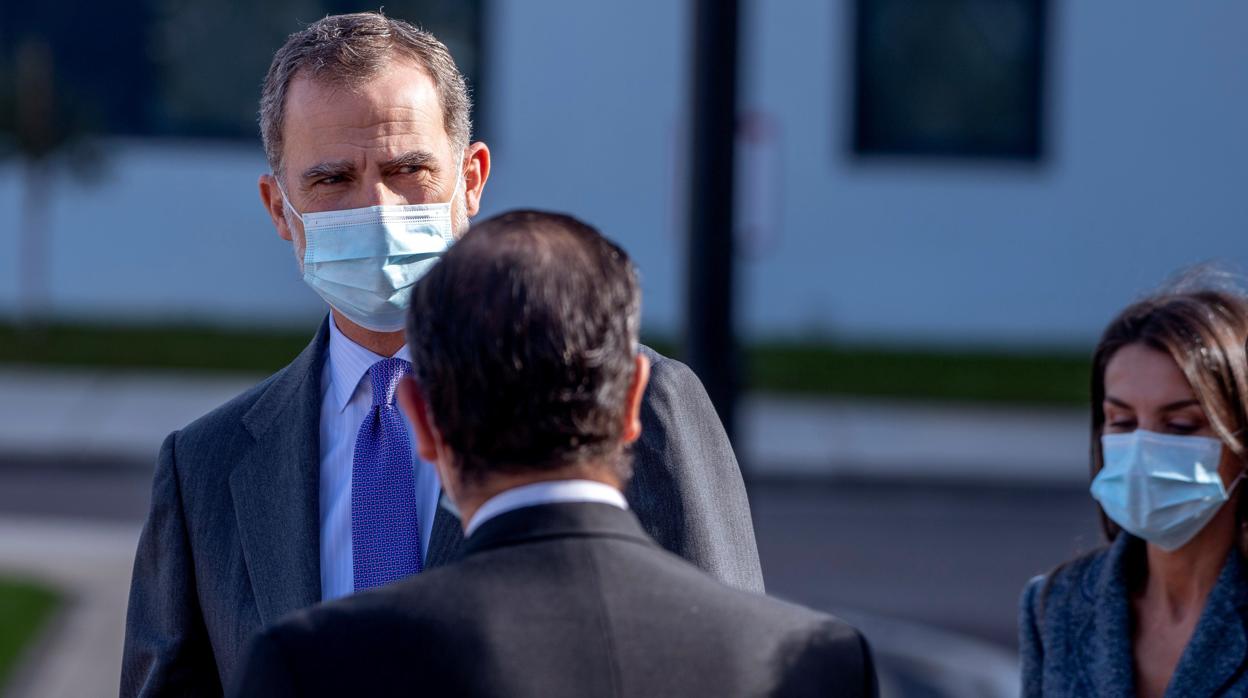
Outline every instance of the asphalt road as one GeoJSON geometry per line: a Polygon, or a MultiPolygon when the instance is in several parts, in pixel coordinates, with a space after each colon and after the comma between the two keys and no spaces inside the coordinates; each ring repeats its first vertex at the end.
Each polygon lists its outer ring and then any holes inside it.
{"type": "MultiPolygon", "coordinates": [[[[829,611],[844,608],[936,626],[1014,648],[1017,595],[1028,578],[1100,542],[1092,501],[1081,488],[972,486],[943,483],[762,480],[749,485],[757,537],[769,593],[829,611]]],[[[64,464],[0,461],[0,514],[117,521],[142,521],[147,510],[151,473],[149,469],[118,465],[64,464]]]]}
{"type": "Polygon", "coordinates": [[[1083,488],[973,486],[930,483],[770,482],[753,484],[750,491],[761,558],[769,593],[821,609],[855,609],[886,617],[940,627],[1016,649],[1017,598],[1028,579],[1101,542],[1094,505],[1083,488]]]}

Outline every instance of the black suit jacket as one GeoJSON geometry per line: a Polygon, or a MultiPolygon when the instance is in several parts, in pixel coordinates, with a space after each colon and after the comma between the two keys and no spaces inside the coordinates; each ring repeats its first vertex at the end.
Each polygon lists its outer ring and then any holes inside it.
{"type": "Polygon", "coordinates": [[[866,644],[852,627],[827,615],[723,585],[649,541],[631,512],[601,503],[543,504],[512,511],[485,522],[468,541],[463,560],[393,585],[293,614],[254,639],[232,694],[247,697],[367,695],[371,696],[644,697],[667,696],[860,696],[874,693],[874,674],[866,644]]]}
{"type": "MultiPolygon", "coordinates": [[[[139,542],[132,579],[121,680],[121,696],[196,695],[219,696],[236,667],[243,644],[256,631],[288,613],[320,602],[319,493],[321,378],[328,342],[328,325],[324,322],[314,340],[290,365],[251,390],[166,438],[158,459],[150,512],[139,542]]],[[[635,476],[625,495],[648,533],[660,543],[728,584],[761,592],[762,578],[745,491],[732,449],[698,379],[687,367],[643,348],[654,364],[642,410],[643,435],[635,448],[635,476]]],[[[455,558],[464,539],[458,521],[440,509],[435,518],[425,563],[432,568],[455,558]]]]}

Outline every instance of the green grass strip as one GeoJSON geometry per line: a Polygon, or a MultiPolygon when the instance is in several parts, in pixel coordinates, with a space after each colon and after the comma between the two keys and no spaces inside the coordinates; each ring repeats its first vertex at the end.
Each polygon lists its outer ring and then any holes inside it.
{"type": "Polygon", "coordinates": [[[0,363],[13,363],[116,368],[169,368],[270,373],[290,362],[309,342],[316,328],[312,326],[302,331],[279,331],[234,329],[188,326],[120,326],[53,324],[35,328],[19,328],[12,325],[0,325],[0,363]]]}
{"type": "MultiPolygon", "coordinates": [[[[814,340],[787,342],[757,342],[746,347],[743,357],[743,386],[748,390],[790,395],[867,397],[892,399],[1083,406],[1088,398],[1089,352],[1052,350],[1024,352],[914,347],[848,345],[814,340]]],[[[176,327],[52,324],[35,330],[0,324],[0,362],[106,368],[169,368],[212,371],[239,371],[268,374],[284,366],[305,347],[315,329],[285,331],[176,327]]],[[[681,357],[677,343],[650,336],[647,342],[666,355],[681,357]]]]}
{"type": "Polygon", "coordinates": [[[775,343],[766,343],[747,348],[748,386],[783,394],[859,396],[894,399],[1083,406],[1089,400],[1090,352],[1019,353],[994,351],[839,346],[775,343]]]}
{"type": "Polygon", "coordinates": [[[58,605],[60,598],[53,592],[33,584],[7,579],[0,579],[0,690],[6,685],[22,652],[33,639],[58,605]]]}

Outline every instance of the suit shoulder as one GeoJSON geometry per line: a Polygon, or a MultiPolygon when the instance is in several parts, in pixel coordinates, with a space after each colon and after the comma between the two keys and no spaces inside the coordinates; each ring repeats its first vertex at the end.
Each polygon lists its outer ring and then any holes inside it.
{"type": "Polygon", "coordinates": [[[1084,554],[1060,564],[1045,574],[1033,577],[1024,588],[1021,601],[1022,610],[1029,617],[1034,618],[1046,616],[1054,609],[1088,597],[1101,574],[1110,550],[1104,547],[1084,554]]]}
{"type": "Polygon", "coordinates": [[[641,352],[651,363],[651,378],[650,387],[675,392],[690,386],[696,386],[699,391],[703,389],[700,379],[688,366],[680,361],[663,355],[648,346],[642,345],[641,352]]]}
{"type": "Polygon", "coordinates": [[[254,440],[244,423],[244,418],[272,386],[290,369],[287,367],[193,421],[167,438],[161,449],[160,462],[172,465],[175,459],[182,486],[198,492],[201,486],[216,487],[229,471],[228,467],[219,467],[232,464],[236,456],[251,446],[254,440]]]}
{"type": "Polygon", "coordinates": [[[650,377],[643,403],[643,420],[650,416],[665,420],[682,416],[686,418],[714,414],[714,409],[704,386],[694,371],[682,362],[666,357],[643,345],[642,352],[651,362],[650,377]]]}
{"type": "Polygon", "coordinates": [[[645,555],[646,564],[634,563],[633,567],[642,571],[635,576],[647,579],[652,587],[665,589],[664,594],[648,594],[641,606],[649,613],[663,613],[666,622],[679,617],[681,632],[699,633],[699,637],[738,638],[742,628],[749,628],[750,641],[743,646],[728,638],[717,650],[725,656],[744,663],[759,661],[774,669],[775,684],[761,693],[771,696],[871,696],[875,680],[875,670],[869,647],[857,628],[835,616],[780,599],[727,586],[666,552],[645,555]],[[696,611],[681,617],[681,610],[690,608],[696,611]]]}
{"type": "Polygon", "coordinates": [[[343,638],[350,634],[353,627],[371,625],[375,619],[386,619],[386,612],[390,605],[389,598],[393,592],[389,588],[370,591],[314,605],[288,614],[263,632],[266,636],[289,647],[316,647],[326,638],[332,637],[343,638]]]}
{"type": "Polygon", "coordinates": [[[357,623],[367,627],[380,622],[406,617],[406,621],[431,617],[447,605],[448,596],[456,596],[455,589],[474,581],[472,571],[465,569],[470,561],[459,560],[449,564],[429,569],[401,581],[312,606],[287,616],[289,623],[285,623],[289,632],[299,632],[327,626],[342,627],[357,623]]]}
{"type": "Polygon", "coordinates": [[[311,657],[320,656],[331,657],[343,653],[350,654],[365,650],[376,652],[385,639],[405,637],[419,642],[421,638],[449,638],[459,629],[458,618],[466,607],[458,597],[464,593],[464,585],[451,583],[464,578],[448,571],[458,567],[454,564],[429,570],[403,581],[291,612],[270,628],[270,635],[287,647],[311,657]]]}
{"type": "Polygon", "coordinates": [[[675,435],[703,435],[722,431],[718,418],[702,383],[693,371],[683,363],[666,357],[643,345],[641,350],[651,361],[650,379],[645,392],[642,407],[643,430],[640,445],[641,460],[645,460],[645,449],[652,448],[659,452],[670,451],[666,440],[675,435]]]}
{"type": "Polygon", "coordinates": [[[733,624],[751,627],[756,631],[773,637],[817,634],[857,640],[858,631],[847,622],[827,613],[771,596],[730,586],[712,577],[680,557],[656,547],[631,549],[627,564],[634,569],[645,569],[649,578],[661,582],[665,588],[682,591],[676,598],[682,601],[691,598],[699,599],[699,604],[720,610],[722,618],[730,618],[733,624]]]}
{"type": "Polygon", "coordinates": [[[183,437],[193,437],[207,433],[214,434],[225,428],[238,424],[242,418],[265,392],[287,369],[283,369],[193,421],[181,430],[183,437]]]}
{"type": "Polygon", "coordinates": [[[767,611],[774,625],[769,634],[773,638],[776,661],[785,668],[780,678],[780,683],[769,691],[770,696],[800,696],[825,694],[831,687],[835,695],[854,696],[869,696],[877,694],[874,662],[868,643],[860,631],[849,623],[832,615],[769,597],[758,597],[767,602],[767,611]]]}
{"type": "Polygon", "coordinates": [[[827,613],[771,596],[731,589],[731,591],[741,604],[755,607],[758,614],[768,616],[775,626],[818,635],[826,640],[833,638],[856,641],[860,634],[855,627],[842,619],[827,613]]]}

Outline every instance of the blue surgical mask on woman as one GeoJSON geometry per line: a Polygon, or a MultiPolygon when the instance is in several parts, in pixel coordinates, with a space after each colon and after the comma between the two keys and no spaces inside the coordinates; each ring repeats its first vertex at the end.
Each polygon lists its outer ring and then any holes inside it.
{"type": "Polygon", "coordinates": [[[1178,549],[1191,540],[1219,511],[1244,475],[1236,477],[1229,489],[1224,487],[1219,471],[1223,445],[1219,439],[1200,436],[1173,435],[1137,430],[1129,433],[1105,434],[1102,438],[1103,467],[1091,484],[1091,494],[1100,504],[1106,515],[1126,531],[1167,551],[1178,549]]]}
{"type": "Polygon", "coordinates": [[[391,332],[403,329],[413,286],[454,242],[452,204],[461,190],[462,170],[457,170],[455,188],[449,202],[417,205],[378,205],[361,208],[300,214],[293,206],[278,183],[285,205],[303,223],[305,246],[302,267],[304,281],[330,305],[356,324],[373,331],[391,332]]]}

